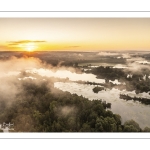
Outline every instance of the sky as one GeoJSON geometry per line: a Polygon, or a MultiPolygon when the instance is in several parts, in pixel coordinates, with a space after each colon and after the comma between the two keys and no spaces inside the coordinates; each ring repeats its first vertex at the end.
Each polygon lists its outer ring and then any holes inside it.
{"type": "Polygon", "coordinates": [[[142,51],[150,50],[150,18],[0,18],[0,51],[58,51],[62,50],[69,51],[103,51],[120,50],[118,51],[127,50],[144,50],[142,51]]]}

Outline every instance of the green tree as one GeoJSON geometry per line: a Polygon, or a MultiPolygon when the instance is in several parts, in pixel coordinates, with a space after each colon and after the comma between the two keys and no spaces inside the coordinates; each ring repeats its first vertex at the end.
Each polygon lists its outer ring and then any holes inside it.
{"type": "Polygon", "coordinates": [[[103,132],[104,131],[103,126],[103,119],[98,117],[96,120],[95,129],[96,132],[103,132]]]}
{"type": "Polygon", "coordinates": [[[123,131],[126,132],[140,132],[141,130],[141,129],[138,123],[137,123],[133,120],[128,120],[130,121],[126,121],[124,124],[124,128],[123,131]]]}
{"type": "Polygon", "coordinates": [[[145,127],[143,131],[144,132],[150,132],[150,128],[149,127],[145,127]]]}
{"type": "Polygon", "coordinates": [[[79,131],[84,132],[91,132],[91,128],[89,124],[88,123],[84,123],[82,126],[81,130],[79,131]]]}

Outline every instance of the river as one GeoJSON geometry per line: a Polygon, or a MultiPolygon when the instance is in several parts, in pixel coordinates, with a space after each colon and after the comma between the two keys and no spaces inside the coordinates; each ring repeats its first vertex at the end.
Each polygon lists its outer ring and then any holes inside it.
{"type": "MultiPolygon", "coordinates": [[[[147,126],[150,127],[150,118],[149,120],[150,112],[150,107],[149,105],[145,105],[138,102],[130,101],[126,101],[119,98],[120,93],[121,94],[127,94],[132,97],[136,96],[137,97],[150,98],[150,94],[148,93],[144,93],[136,94],[134,90],[130,92],[125,90],[121,91],[119,89],[115,89],[115,88],[103,90],[97,93],[94,93],[92,89],[96,86],[95,85],[83,84],[76,83],[76,81],[87,81],[91,82],[100,83],[102,84],[105,83],[105,79],[98,79],[97,80],[96,75],[92,74],[82,73],[78,73],[72,72],[68,70],[59,70],[53,71],[49,69],[45,69],[41,68],[40,69],[32,68],[34,69],[26,70],[26,72],[33,74],[33,77],[31,76],[22,78],[18,78],[18,80],[24,80],[29,78],[32,79],[38,80],[39,79],[34,77],[37,74],[43,77],[48,77],[67,78],[74,82],[56,82],[54,83],[54,87],[58,88],[63,91],[67,91],[73,94],[75,93],[80,96],[81,95],[84,97],[90,99],[88,100],[98,99],[98,100],[102,99],[106,101],[111,103],[111,111],[114,113],[119,114],[122,118],[122,123],[123,123],[127,120],[133,119],[134,120],[139,124],[141,128],[143,128],[147,126]]],[[[114,81],[109,80],[109,82],[111,82],[114,84],[123,84],[125,83],[120,83],[117,79],[114,81]]],[[[6,75],[16,75],[20,72],[13,72],[8,74],[6,75]]]]}
{"type": "MultiPolygon", "coordinates": [[[[135,91],[129,92],[125,90],[121,91],[117,89],[114,88],[110,90],[110,89],[103,90],[97,93],[94,93],[92,89],[96,86],[94,85],[84,84],[64,82],[57,82],[53,84],[55,85],[53,86],[63,91],[67,91],[71,93],[72,94],[76,94],[80,96],[82,95],[84,97],[90,99],[88,100],[99,99],[106,100],[106,102],[110,102],[112,104],[111,107],[111,111],[114,113],[119,114],[122,118],[122,123],[123,123],[127,120],[133,119],[134,120],[139,124],[141,128],[143,128],[147,126],[150,127],[150,118],[149,120],[150,112],[150,107],[149,105],[145,105],[138,102],[130,101],[126,101],[119,98],[119,95],[120,93],[127,94],[134,96],[135,95],[135,91]]],[[[142,93],[137,96],[146,97],[149,95],[146,93],[142,93]]]]}
{"type": "MultiPolygon", "coordinates": [[[[67,78],[72,81],[75,81],[73,82],[55,82],[53,86],[63,91],[67,91],[71,93],[72,94],[76,94],[80,96],[82,95],[84,97],[90,99],[88,100],[98,99],[102,99],[106,101],[111,103],[111,111],[114,113],[119,114],[122,118],[122,123],[123,123],[128,120],[132,119],[136,121],[140,126],[142,128],[146,127],[146,126],[150,127],[150,122],[149,118],[150,114],[150,106],[148,105],[141,104],[140,102],[128,101],[119,98],[120,94],[127,94],[130,96],[135,97],[133,96],[145,98],[150,98],[150,94],[148,93],[142,93],[136,94],[135,91],[128,91],[124,90],[120,91],[119,89],[115,89],[115,88],[103,90],[97,93],[94,93],[92,89],[96,86],[95,85],[85,84],[80,84],[75,82],[78,81],[86,81],[98,83],[105,83],[105,79],[97,79],[95,75],[94,74],[80,73],[80,74],[66,70],[58,70],[54,72],[54,71],[47,69],[46,69],[40,68],[42,69],[37,69],[27,70],[27,72],[32,73],[36,73],[39,75],[48,77],[67,78]]],[[[117,79],[114,81],[109,80],[109,82],[111,82],[114,84],[123,84],[125,83],[120,83],[117,79]]]]}

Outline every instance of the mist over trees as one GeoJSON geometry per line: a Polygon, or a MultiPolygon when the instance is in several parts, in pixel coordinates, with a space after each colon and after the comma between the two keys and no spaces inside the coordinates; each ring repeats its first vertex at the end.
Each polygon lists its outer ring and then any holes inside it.
{"type": "MultiPolygon", "coordinates": [[[[138,124],[133,120],[125,122],[123,126],[120,115],[112,113],[110,110],[106,110],[100,100],[96,100],[90,101],[82,96],[78,96],[75,94],[72,95],[68,92],[63,92],[53,87],[53,83],[49,84],[43,80],[40,84],[38,84],[30,79],[29,78],[29,82],[21,81],[22,83],[23,91],[18,94],[16,99],[9,107],[5,101],[0,101],[1,105],[0,114],[0,121],[8,122],[12,122],[16,125],[14,126],[15,132],[138,132],[142,131],[138,124]]],[[[146,127],[144,131],[148,131],[150,129],[146,127]]]]}
{"type": "MultiPolygon", "coordinates": [[[[40,59],[35,59],[29,56],[27,63],[23,63],[26,58],[22,58],[22,53],[16,53],[16,57],[11,58],[12,53],[8,55],[0,58],[1,60],[1,67],[0,71],[3,72],[12,71],[16,68],[21,68],[20,74],[16,76],[3,77],[1,83],[6,86],[0,86],[1,93],[0,94],[0,123],[5,122],[7,123],[10,122],[14,123],[15,132],[149,132],[150,128],[146,127],[142,130],[140,126],[133,120],[128,120],[123,125],[121,117],[119,114],[115,114],[106,107],[106,105],[99,100],[90,100],[83,97],[75,94],[71,94],[68,92],[64,92],[58,89],[54,88],[54,82],[58,80],[56,77],[44,79],[36,74],[35,77],[38,77],[36,81],[29,79],[23,80],[22,78],[33,74],[25,72],[26,67],[40,68],[44,66],[48,67],[56,71],[60,67],[67,67],[73,72],[78,72],[83,73],[80,68],[79,63],[91,61],[94,62],[101,62],[126,63],[126,59],[124,58],[119,59],[113,58],[109,56],[105,57],[105,56],[102,57],[96,53],[81,53],[68,53],[56,52],[48,54],[49,53],[40,53],[30,54],[40,59]],[[10,59],[11,60],[9,63],[6,61],[10,59]],[[21,80],[17,81],[20,76],[21,80]],[[41,62],[43,63],[41,66],[41,62]]],[[[142,69],[138,72],[130,72],[133,70],[128,70],[109,67],[100,66],[84,72],[95,74],[99,78],[104,78],[106,82],[102,87],[97,87],[93,88],[93,92],[97,93],[106,88],[110,88],[126,89],[130,91],[135,90],[137,93],[150,91],[149,81],[148,74],[149,73],[147,69],[142,69]],[[116,85],[108,81],[110,80],[114,80],[117,79],[121,82],[125,82],[125,85],[116,85]],[[132,73],[133,76],[128,78],[127,75],[132,73]],[[147,74],[146,78],[143,79],[143,74],[147,74]]],[[[87,81],[85,84],[102,85],[97,83],[87,81]]],[[[58,79],[64,82],[69,81],[69,77],[65,79],[58,79]]],[[[80,81],[76,82],[84,83],[80,81]]]]}

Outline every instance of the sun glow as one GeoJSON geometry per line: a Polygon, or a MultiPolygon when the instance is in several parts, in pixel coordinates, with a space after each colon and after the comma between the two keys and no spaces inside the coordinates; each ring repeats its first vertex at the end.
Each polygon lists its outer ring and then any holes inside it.
{"type": "Polygon", "coordinates": [[[19,47],[23,48],[25,50],[30,52],[35,50],[37,47],[34,42],[30,42],[28,43],[20,44],[19,47]]]}
{"type": "Polygon", "coordinates": [[[28,43],[25,45],[25,49],[30,52],[30,51],[34,51],[35,50],[37,46],[36,47],[35,43],[28,43]]]}

